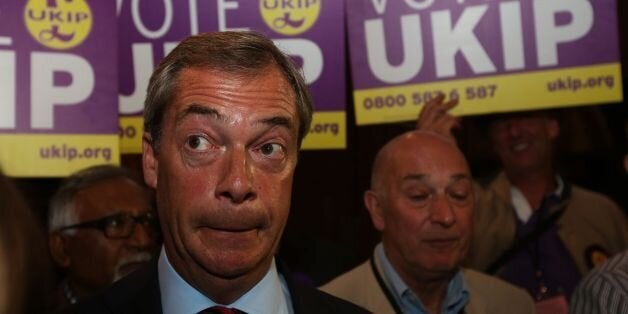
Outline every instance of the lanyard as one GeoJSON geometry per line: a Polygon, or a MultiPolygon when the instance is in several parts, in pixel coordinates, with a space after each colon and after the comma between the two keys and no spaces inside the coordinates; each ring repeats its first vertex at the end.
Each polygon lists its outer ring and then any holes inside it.
{"type": "Polygon", "coordinates": [[[383,292],[392,308],[394,309],[395,313],[402,313],[401,309],[396,299],[392,294],[383,279],[375,264],[374,259],[375,261],[375,256],[373,255],[370,260],[370,265],[374,274],[378,284],[383,292]]]}

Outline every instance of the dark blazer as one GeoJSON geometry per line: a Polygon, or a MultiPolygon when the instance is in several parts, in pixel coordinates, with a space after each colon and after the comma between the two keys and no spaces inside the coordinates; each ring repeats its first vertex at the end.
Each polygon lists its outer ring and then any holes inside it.
{"type": "MultiPolygon", "coordinates": [[[[105,292],[91,299],[72,308],[69,313],[83,314],[162,314],[160,293],[158,279],[157,263],[155,262],[149,266],[130,275],[115,284],[105,292]]],[[[295,314],[322,313],[369,313],[369,312],[353,304],[313,288],[303,286],[292,280],[286,269],[277,263],[279,272],[285,277],[290,292],[293,309],[295,314]]]]}

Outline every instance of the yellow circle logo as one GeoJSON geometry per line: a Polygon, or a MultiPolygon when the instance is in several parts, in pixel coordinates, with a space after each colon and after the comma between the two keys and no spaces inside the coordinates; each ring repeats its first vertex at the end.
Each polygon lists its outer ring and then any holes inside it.
{"type": "Polygon", "coordinates": [[[93,21],[93,17],[89,5],[83,0],[29,0],[25,8],[24,15],[25,23],[30,34],[37,41],[47,47],[60,50],[73,48],[81,44],[90,33],[93,21]]]}
{"type": "Polygon", "coordinates": [[[268,26],[276,32],[285,35],[297,35],[306,31],[314,25],[318,18],[321,6],[321,0],[260,0],[260,11],[263,19],[268,26]]]}

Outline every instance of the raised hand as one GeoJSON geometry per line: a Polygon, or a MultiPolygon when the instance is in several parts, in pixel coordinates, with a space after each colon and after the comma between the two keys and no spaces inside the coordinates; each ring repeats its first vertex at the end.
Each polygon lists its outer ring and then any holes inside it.
{"type": "Polygon", "coordinates": [[[454,137],[452,132],[454,128],[460,128],[460,119],[451,115],[449,111],[453,108],[458,105],[458,99],[451,99],[445,103],[445,94],[441,94],[426,103],[419,114],[416,124],[416,130],[431,131],[453,139],[454,137]]]}

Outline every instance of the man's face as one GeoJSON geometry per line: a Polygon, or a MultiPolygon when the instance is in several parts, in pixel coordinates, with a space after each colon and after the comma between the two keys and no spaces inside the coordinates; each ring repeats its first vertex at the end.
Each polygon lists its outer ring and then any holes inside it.
{"type": "MultiPolygon", "coordinates": [[[[127,238],[107,238],[102,230],[91,228],[83,228],[73,229],[76,233],[72,235],[64,235],[67,254],[69,258],[67,265],[60,265],[67,270],[69,278],[78,284],[97,290],[105,288],[115,281],[140,267],[152,257],[156,250],[156,241],[154,231],[141,224],[137,224],[131,236],[127,238]]],[[[127,178],[115,178],[102,181],[80,191],[74,198],[74,204],[78,218],[78,222],[86,222],[117,214],[126,213],[136,216],[146,214],[150,209],[149,199],[146,190],[127,178]]]]}
{"type": "Polygon", "coordinates": [[[397,142],[389,152],[383,171],[381,183],[370,196],[366,196],[368,206],[375,225],[382,233],[382,238],[387,256],[403,277],[420,278],[427,276],[447,274],[457,269],[468,249],[472,226],[471,218],[474,201],[469,171],[463,156],[450,144],[431,138],[420,140],[409,137],[397,142]],[[376,206],[368,204],[370,197],[378,197],[376,206]]]}
{"type": "Polygon", "coordinates": [[[246,78],[219,71],[195,68],[182,70],[179,77],[177,93],[164,114],[162,132],[157,151],[144,142],[144,167],[147,184],[156,188],[158,209],[164,235],[164,243],[169,260],[180,274],[195,285],[199,276],[227,279],[261,275],[268,269],[285,225],[289,211],[292,181],[297,159],[297,138],[298,122],[294,94],[281,74],[274,66],[261,72],[258,76],[246,78]]]}
{"type": "Polygon", "coordinates": [[[559,131],[557,121],[540,114],[523,114],[514,116],[499,118],[491,123],[490,129],[490,133],[494,149],[500,158],[506,171],[515,173],[533,170],[550,165],[552,158],[552,141],[557,138],[559,131]]]}

